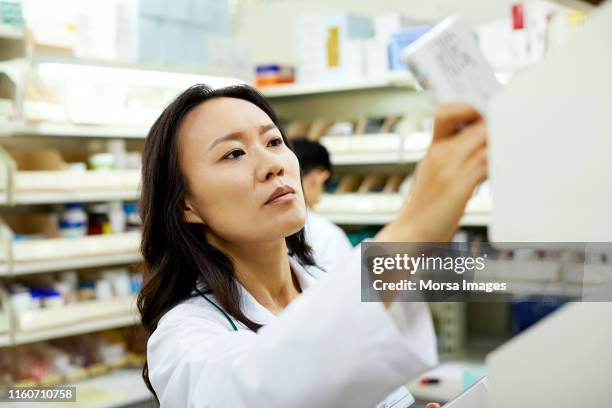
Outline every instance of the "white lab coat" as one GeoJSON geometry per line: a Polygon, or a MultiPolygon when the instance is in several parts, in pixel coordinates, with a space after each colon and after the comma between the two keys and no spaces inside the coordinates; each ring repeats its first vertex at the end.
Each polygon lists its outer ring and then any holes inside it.
{"type": "Polygon", "coordinates": [[[380,303],[362,303],[360,299],[359,248],[355,248],[344,269],[329,275],[314,267],[303,267],[290,257],[291,266],[303,290],[302,294],[276,316],[262,306],[242,287],[242,308],[248,318],[266,325],[255,334],[233,318],[239,330],[234,331],[222,313],[200,296],[194,297],[178,305],[164,315],[148,342],[147,352],[150,380],[163,408],[186,407],[299,407],[373,407],[394,390],[437,363],[436,345],[431,317],[424,303],[397,304],[390,312],[380,303]]]}
{"type": "Polygon", "coordinates": [[[343,230],[326,218],[309,209],[307,215],[307,221],[304,229],[307,242],[312,248],[314,258],[319,266],[330,272],[334,271],[342,266],[340,262],[353,250],[353,246],[343,230]]]}

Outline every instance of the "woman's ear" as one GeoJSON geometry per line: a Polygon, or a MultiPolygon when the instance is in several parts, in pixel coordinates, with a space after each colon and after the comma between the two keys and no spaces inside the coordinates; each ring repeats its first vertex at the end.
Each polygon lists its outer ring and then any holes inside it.
{"type": "Polygon", "coordinates": [[[194,207],[187,198],[184,202],[184,207],[183,211],[184,217],[185,222],[189,223],[200,224],[205,224],[205,223],[198,213],[195,211],[194,207]]]}
{"type": "Polygon", "coordinates": [[[321,186],[324,186],[325,184],[331,176],[331,172],[328,170],[321,170],[318,176],[318,181],[321,186]]]}

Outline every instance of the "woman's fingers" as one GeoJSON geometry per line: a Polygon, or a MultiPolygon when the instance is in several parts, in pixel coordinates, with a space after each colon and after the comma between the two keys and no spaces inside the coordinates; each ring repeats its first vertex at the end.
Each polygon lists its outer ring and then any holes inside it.
{"type": "Polygon", "coordinates": [[[456,103],[441,106],[436,113],[434,139],[425,158],[418,164],[414,177],[410,199],[400,211],[397,218],[377,234],[376,241],[386,241],[446,242],[451,238],[458,226],[468,201],[477,185],[485,179],[487,174],[487,130],[484,122],[476,110],[465,104],[456,103]]]}
{"type": "Polygon", "coordinates": [[[481,119],[481,116],[478,111],[471,106],[464,103],[457,102],[453,103],[449,103],[438,106],[434,114],[434,119],[433,142],[439,141],[454,135],[463,127],[481,119]]]}
{"type": "Polygon", "coordinates": [[[478,120],[478,121],[459,132],[453,139],[447,142],[456,144],[455,150],[456,149],[455,153],[458,159],[463,162],[473,156],[474,152],[478,150],[487,143],[487,132],[486,123],[482,120],[478,120]]]}

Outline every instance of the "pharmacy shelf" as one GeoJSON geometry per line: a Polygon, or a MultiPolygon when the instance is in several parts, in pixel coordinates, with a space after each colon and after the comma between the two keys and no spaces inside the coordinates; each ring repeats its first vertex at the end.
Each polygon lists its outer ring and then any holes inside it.
{"type": "Polygon", "coordinates": [[[15,329],[12,335],[12,344],[20,344],[65,337],[137,324],[139,319],[136,307],[136,299],[134,295],[111,298],[104,300],[93,300],[74,303],[55,307],[22,311],[15,316],[15,329]]]}
{"type": "Polygon", "coordinates": [[[15,39],[20,40],[24,38],[24,29],[11,26],[4,24],[0,24],[0,39],[15,39]]]}
{"type": "Polygon", "coordinates": [[[134,325],[138,323],[138,315],[134,315],[122,316],[86,322],[71,326],[54,329],[45,330],[39,332],[23,333],[17,332],[14,336],[14,340],[10,343],[13,345],[23,344],[47,340],[72,336],[82,334],[134,325]]]}
{"type": "MultiPolygon", "coordinates": [[[[136,263],[142,261],[142,256],[138,253],[126,253],[124,254],[113,254],[56,260],[43,261],[37,262],[12,264],[11,276],[48,272],[78,269],[127,264],[136,263]]],[[[6,269],[4,275],[9,275],[9,269],[7,265],[4,265],[6,269]]],[[[0,268],[0,276],[4,273],[0,268]]]]}
{"type": "MultiPolygon", "coordinates": [[[[204,83],[214,86],[225,86],[246,83],[242,78],[250,73],[244,71],[213,67],[208,67],[204,70],[197,66],[174,64],[141,62],[125,61],[91,58],[84,58],[52,54],[36,49],[30,56],[31,65],[52,64],[60,64],[66,66],[69,70],[74,68],[69,66],[81,68],[78,74],[83,74],[88,69],[92,75],[100,74],[100,69],[110,69],[116,71],[112,74],[116,79],[127,82],[123,75],[131,75],[135,72],[153,79],[153,83],[145,86],[176,88],[179,92],[197,83],[204,83]],[[171,75],[173,80],[166,82],[167,75],[171,75]],[[148,76],[151,72],[155,76],[148,76]]],[[[142,78],[137,82],[142,85],[142,78]]]]}
{"type": "Polygon", "coordinates": [[[35,171],[13,171],[15,163],[8,163],[8,170],[9,176],[3,191],[0,191],[0,202],[8,205],[49,204],[73,202],[110,201],[128,201],[137,200],[139,196],[140,170],[136,169],[120,170],[97,170],[81,171],[59,170],[35,171]]]}
{"type": "Polygon", "coordinates": [[[26,332],[22,332],[18,331],[13,334],[13,338],[11,345],[23,344],[77,335],[135,325],[139,323],[140,315],[136,312],[127,314],[103,318],[98,318],[74,324],[49,329],[26,332]]]}
{"type": "MultiPolygon", "coordinates": [[[[80,408],[117,408],[131,406],[138,404],[152,405],[152,395],[145,385],[142,379],[142,374],[141,369],[125,369],[115,370],[108,374],[99,376],[76,382],[64,384],[62,386],[71,386],[76,387],[77,393],[77,406],[80,408]]],[[[65,407],[69,404],[55,403],[45,403],[45,406],[54,407],[65,407]]],[[[75,403],[70,403],[71,407],[75,403]]]]}
{"type": "MultiPolygon", "coordinates": [[[[366,214],[350,213],[322,213],[320,214],[336,224],[343,225],[385,225],[394,219],[395,214],[383,213],[370,213],[366,214]]],[[[490,214],[466,214],[460,221],[460,226],[483,227],[487,227],[490,222],[490,214]]]]}
{"type": "MultiPolygon", "coordinates": [[[[118,201],[137,201],[140,195],[136,189],[129,190],[110,190],[88,191],[62,191],[16,192],[12,204],[17,205],[44,204],[53,204],[79,202],[118,201]]],[[[0,193],[0,203],[8,203],[8,197],[5,192],[0,193]]]]}
{"type": "Polygon", "coordinates": [[[404,73],[391,76],[385,79],[367,80],[326,83],[317,84],[303,83],[270,86],[260,88],[260,92],[268,98],[276,98],[299,97],[299,96],[338,93],[386,88],[399,88],[416,89],[415,82],[412,76],[404,73]]]}
{"type": "Polygon", "coordinates": [[[425,155],[426,151],[408,152],[401,152],[393,152],[370,153],[365,152],[361,153],[337,153],[331,152],[331,161],[334,166],[370,165],[381,164],[406,164],[419,162],[425,155]]]}
{"type": "Polygon", "coordinates": [[[404,135],[393,133],[380,133],[345,135],[327,135],[320,138],[320,143],[324,145],[330,153],[332,164],[337,165],[393,164],[401,164],[416,163],[425,157],[428,147],[431,142],[431,132],[414,132],[404,135]]]}
{"type": "Polygon", "coordinates": [[[143,139],[147,136],[148,129],[133,127],[103,126],[90,126],[69,124],[57,123],[42,123],[38,124],[10,123],[0,131],[0,136],[5,137],[26,137],[30,136],[45,137],[105,138],[143,139]]]}

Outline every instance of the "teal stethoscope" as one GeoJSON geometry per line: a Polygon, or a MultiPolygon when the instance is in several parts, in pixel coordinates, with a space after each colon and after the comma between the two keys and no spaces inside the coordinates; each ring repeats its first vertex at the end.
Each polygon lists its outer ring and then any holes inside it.
{"type": "Polygon", "coordinates": [[[234,322],[228,314],[219,306],[207,297],[206,294],[197,288],[195,288],[195,291],[203,298],[215,308],[222,313],[225,318],[227,319],[231,326],[233,330],[234,331],[238,331],[236,324],[234,322]]]}
{"type": "MultiPolygon", "coordinates": [[[[219,306],[207,297],[206,294],[196,287],[194,290],[198,294],[215,308],[226,318],[233,330],[234,331],[238,331],[238,329],[232,318],[219,306]]],[[[321,266],[313,265],[322,271],[327,272],[324,268],[320,267],[321,266]]],[[[312,275],[311,271],[306,271],[308,272],[312,275]]]]}

